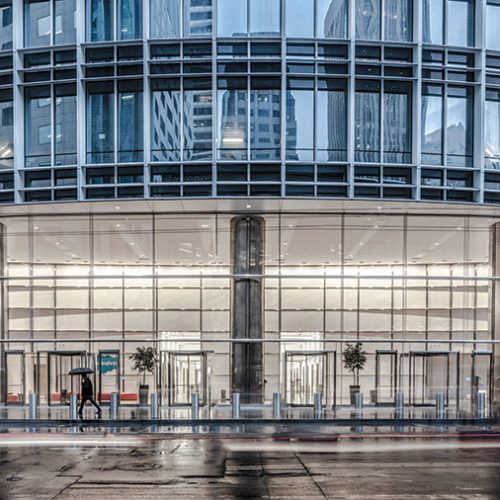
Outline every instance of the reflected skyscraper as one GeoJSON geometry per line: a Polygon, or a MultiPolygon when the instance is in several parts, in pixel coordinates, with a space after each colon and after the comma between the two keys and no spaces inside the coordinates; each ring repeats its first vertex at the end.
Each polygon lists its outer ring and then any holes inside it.
{"type": "Polygon", "coordinates": [[[347,31],[347,22],[348,0],[330,0],[330,4],[326,13],[323,23],[319,22],[317,26],[323,26],[323,33],[320,35],[325,38],[345,38],[347,31]]]}

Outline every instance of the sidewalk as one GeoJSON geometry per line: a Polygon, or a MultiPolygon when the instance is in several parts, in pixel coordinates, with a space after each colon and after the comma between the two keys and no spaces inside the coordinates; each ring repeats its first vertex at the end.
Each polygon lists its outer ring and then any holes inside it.
{"type": "MultiPolygon", "coordinates": [[[[323,409],[320,419],[315,418],[314,409],[310,407],[282,407],[280,418],[273,418],[272,405],[241,405],[240,418],[233,420],[231,405],[216,405],[209,409],[205,406],[199,408],[199,419],[191,419],[191,409],[186,407],[159,408],[158,419],[151,419],[151,408],[147,406],[119,406],[116,419],[111,419],[110,406],[103,406],[102,416],[96,416],[94,407],[88,405],[84,411],[83,420],[90,421],[128,424],[132,423],[150,424],[154,422],[166,423],[174,425],[178,424],[230,422],[276,422],[303,423],[326,422],[344,424],[360,422],[373,424],[422,423],[437,423],[441,422],[458,423],[500,423],[500,418],[493,418],[487,413],[485,418],[478,419],[469,412],[446,409],[444,414],[438,417],[435,407],[405,407],[402,413],[397,413],[394,407],[384,407],[366,406],[361,410],[356,410],[352,406],[338,407],[335,411],[323,409]]],[[[38,422],[46,424],[71,422],[69,406],[45,406],[39,406],[36,420],[30,420],[28,406],[0,406],[0,423],[36,424],[38,422]]]]}

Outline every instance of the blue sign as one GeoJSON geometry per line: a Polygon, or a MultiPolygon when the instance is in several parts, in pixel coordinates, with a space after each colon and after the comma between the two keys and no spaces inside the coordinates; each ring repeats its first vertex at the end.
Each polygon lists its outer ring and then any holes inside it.
{"type": "Polygon", "coordinates": [[[101,374],[105,374],[113,372],[118,369],[118,355],[100,355],[100,361],[99,366],[101,374]]]}

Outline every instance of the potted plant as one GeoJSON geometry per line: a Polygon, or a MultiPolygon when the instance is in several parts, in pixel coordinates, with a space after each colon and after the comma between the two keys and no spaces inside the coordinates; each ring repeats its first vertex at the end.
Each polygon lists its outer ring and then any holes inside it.
{"type": "Polygon", "coordinates": [[[139,404],[144,405],[148,403],[149,397],[149,385],[146,384],[146,374],[149,373],[153,374],[157,361],[156,350],[152,347],[137,347],[135,352],[128,358],[134,361],[134,365],[132,369],[137,371],[143,375],[143,380],[139,387],[139,404]]]}
{"type": "Polygon", "coordinates": [[[358,342],[354,345],[348,343],[343,352],[344,367],[353,373],[354,380],[354,384],[350,386],[350,401],[353,406],[355,403],[356,394],[360,392],[359,377],[359,371],[363,369],[366,362],[366,352],[362,348],[362,343],[358,342]]]}

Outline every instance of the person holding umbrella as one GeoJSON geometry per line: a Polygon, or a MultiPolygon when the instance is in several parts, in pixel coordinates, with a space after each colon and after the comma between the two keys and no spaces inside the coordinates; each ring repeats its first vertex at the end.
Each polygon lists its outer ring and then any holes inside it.
{"type": "Polygon", "coordinates": [[[93,387],[92,383],[87,373],[84,373],[82,377],[81,401],[78,413],[81,418],[82,417],[83,409],[85,405],[86,401],[89,401],[96,407],[97,411],[96,413],[99,415],[102,413],[102,409],[97,403],[94,398],[93,387]]]}
{"type": "Polygon", "coordinates": [[[88,374],[94,372],[88,368],[78,368],[71,370],[70,374],[75,375],[82,374],[81,395],[81,400],[78,412],[79,417],[82,417],[84,407],[86,402],[89,401],[96,407],[98,416],[102,413],[102,409],[94,399],[94,395],[93,386],[88,374]]]}

